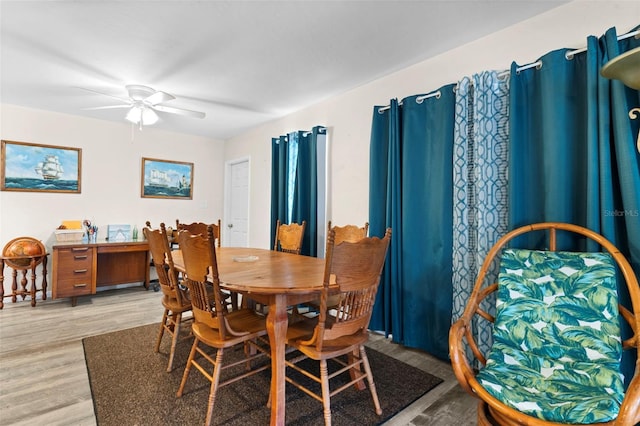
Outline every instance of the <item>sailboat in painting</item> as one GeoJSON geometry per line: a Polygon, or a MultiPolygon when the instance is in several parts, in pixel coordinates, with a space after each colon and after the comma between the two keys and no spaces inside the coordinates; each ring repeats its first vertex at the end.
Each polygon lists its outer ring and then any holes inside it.
{"type": "Polygon", "coordinates": [[[58,157],[54,155],[46,155],[44,161],[38,163],[35,169],[36,173],[40,175],[44,180],[56,180],[60,178],[64,172],[63,168],[59,161],[58,157]]]}

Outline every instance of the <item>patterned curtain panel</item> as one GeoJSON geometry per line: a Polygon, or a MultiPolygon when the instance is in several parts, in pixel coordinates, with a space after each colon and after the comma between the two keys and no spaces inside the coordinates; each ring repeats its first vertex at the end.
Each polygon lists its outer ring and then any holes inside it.
{"type": "MultiPolygon", "coordinates": [[[[457,85],[456,99],[455,134],[453,160],[453,287],[452,322],[462,315],[482,263],[488,252],[498,239],[508,231],[508,203],[507,172],[509,133],[508,129],[509,115],[509,88],[508,79],[500,78],[496,72],[485,72],[464,78],[457,85]]],[[[488,321],[474,324],[474,333],[482,351],[488,350],[492,343],[492,327],[488,321]]],[[[495,314],[495,298],[486,298],[482,308],[491,314],[495,314]]],[[[493,273],[487,275],[486,285],[496,282],[498,265],[493,265],[493,273]]]]}

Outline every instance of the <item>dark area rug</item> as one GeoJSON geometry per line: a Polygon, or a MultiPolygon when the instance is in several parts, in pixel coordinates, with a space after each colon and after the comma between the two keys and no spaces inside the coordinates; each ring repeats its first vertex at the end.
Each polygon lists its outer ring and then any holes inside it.
{"type": "MultiPolygon", "coordinates": [[[[197,425],[204,423],[210,383],[193,367],[181,399],[175,396],[180,383],[191,344],[190,340],[179,343],[174,362],[174,370],[170,373],[165,372],[168,359],[169,338],[165,335],[160,353],[153,352],[159,325],[149,325],[87,338],[83,342],[97,422],[100,426],[117,425],[197,425]]],[[[357,391],[352,387],[331,398],[333,425],[375,425],[385,421],[439,384],[442,380],[372,349],[367,350],[383,413],[381,417],[376,415],[369,390],[357,391]]],[[[219,389],[214,406],[214,425],[269,425],[270,411],[266,406],[270,384],[270,369],[219,389]]],[[[322,404],[288,383],[286,393],[286,425],[323,425],[322,404]]],[[[305,360],[303,365],[318,370],[318,362],[305,360]]],[[[241,351],[237,351],[233,356],[242,356],[241,351]]],[[[286,374],[292,374],[289,368],[286,374]]]]}

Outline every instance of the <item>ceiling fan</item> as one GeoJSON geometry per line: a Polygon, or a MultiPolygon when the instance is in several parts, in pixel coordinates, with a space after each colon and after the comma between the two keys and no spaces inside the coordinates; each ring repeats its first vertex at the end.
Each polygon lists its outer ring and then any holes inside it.
{"type": "Polygon", "coordinates": [[[128,98],[113,95],[85,88],[80,89],[121,100],[125,104],[85,108],[85,110],[94,110],[124,108],[128,108],[129,110],[126,115],[125,119],[131,123],[139,125],[140,129],[144,125],[152,125],[156,123],[159,118],[155,111],[158,111],[175,114],[197,118],[204,118],[206,113],[168,106],[162,104],[176,98],[172,95],[143,85],[126,85],[125,87],[128,93],[128,98]]]}

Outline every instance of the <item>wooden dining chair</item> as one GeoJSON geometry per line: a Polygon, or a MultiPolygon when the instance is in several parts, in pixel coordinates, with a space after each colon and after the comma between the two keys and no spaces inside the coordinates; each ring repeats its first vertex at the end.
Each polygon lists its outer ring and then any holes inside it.
{"type": "Polygon", "coordinates": [[[192,366],[201,372],[211,383],[205,424],[210,425],[213,417],[213,411],[217,390],[221,387],[269,368],[271,363],[251,364],[256,360],[269,354],[265,317],[250,309],[241,309],[230,311],[226,308],[220,287],[212,226],[208,226],[207,236],[195,235],[183,230],[178,233],[178,242],[182,252],[186,276],[184,280],[190,291],[193,308],[194,322],[191,328],[195,337],[177,395],[182,396],[192,366]],[[238,360],[223,364],[225,350],[244,345],[245,355],[238,360]],[[233,376],[220,383],[221,371],[235,367],[233,376]],[[213,365],[213,371],[210,375],[201,362],[206,361],[213,365]],[[212,348],[216,353],[209,355],[206,347],[212,348]],[[207,290],[208,285],[213,287],[212,293],[207,290]],[[198,353],[202,358],[195,358],[198,353]]]}
{"type": "Polygon", "coordinates": [[[191,336],[180,336],[184,313],[191,311],[192,307],[188,292],[179,287],[178,274],[174,267],[164,222],[160,224],[160,229],[152,230],[148,221],[147,226],[143,229],[143,233],[148,243],[152,261],[158,276],[158,281],[163,294],[162,303],[164,310],[155,347],[155,353],[159,352],[163,336],[166,331],[171,337],[171,343],[167,368],[167,372],[172,371],[175,351],[179,339],[191,336]]]}
{"type": "Polygon", "coordinates": [[[328,237],[323,286],[321,293],[319,317],[307,318],[289,325],[287,332],[287,345],[301,353],[285,362],[287,367],[321,384],[320,394],[305,386],[290,374],[285,379],[322,403],[325,425],[331,425],[331,397],[355,384],[362,384],[366,378],[372,397],[376,414],[382,414],[371,370],[364,346],[368,339],[368,327],[391,236],[391,229],[388,227],[383,238],[363,238],[355,243],[345,242],[335,245],[335,231],[331,230],[328,237]],[[341,297],[339,304],[334,311],[328,309],[329,288],[331,283],[337,283],[341,297]],[[318,375],[299,366],[299,362],[307,357],[320,362],[320,374],[318,375]],[[348,372],[351,372],[351,381],[331,391],[330,380],[348,372]],[[330,359],[338,365],[338,370],[330,373],[327,364],[330,359]]]}
{"type": "MultiPolygon", "coordinates": [[[[193,234],[198,234],[207,235],[207,230],[208,224],[201,222],[195,222],[188,224],[184,223],[180,223],[179,219],[176,219],[176,229],[178,233],[181,230],[187,230],[193,234]]],[[[222,220],[218,219],[217,223],[212,223],[211,225],[213,229],[213,234],[218,247],[222,246],[221,245],[221,221],[222,220]]]]}
{"type": "Polygon", "coordinates": [[[365,222],[364,226],[360,227],[356,225],[350,224],[343,226],[332,226],[332,222],[328,220],[327,229],[327,236],[331,230],[334,230],[335,232],[334,244],[339,244],[344,241],[352,242],[356,242],[365,237],[367,237],[368,233],[369,223],[365,222]]]}
{"type": "MultiPolygon", "coordinates": [[[[214,239],[217,247],[221,247],[221,220],[219,219],[216,223],[208,225],[202,222],[194,222],[189,224],[181,223],[176,218],[176,237],[174,242],[176,246],[178,246],[177,239],[177,234],[182,230],[186,230],[193,234],[200,234],[206,237],[208,234],[208,226],[212,226],[214,239]]],[[[238,309],[240,302],[240,298],[237,293],[228,291],[223,291],[226,296],[227,305],[232,309],[238,309]]]]}
{"type": "Polygon", "coordinates": [[[640,347],[640,287],[631,265],[614,245],[596,232],[576,225],[563,223],[538,223],[520,227],[511,231],[497,241],[485,258],[462,316],[452,324],[449,336],[450,357],[453,370],[462,388],[478,400],[477,424],[485,426],[504,425],[551,426],[585,424],[628,426],[640,424],[640,362],[637,357],[640,347]],[[620,366],[621,355],[626,348],[635,363],[635,372],[625,392],[620,366]],[[492,346],[485,348],[474,336],[474,327],[483,322],[490,325],[493,331],[492,346]],[[599,248],[591,252],[561,250],[560,243],[572,238],[599,248]],[[522,248],[523,237],[532,237],[544,243],[545,249],[522,248]],[[628,291],[629,302],[626,307],[618,301],[618,291],[628,291]],[[624,337],[621,328],[626,322],[631,334],[624,337]],[[499,273],[491,274],[498,266],[499,273]]]}
{"type": "Polygon", "coordinates": [[[280,251],[288,253],[299,254],[302,248],[303,239],[306,225],[306,221],[304,221],[300,224],[296,223],[286,224],[281,224],[279,218],[277,221],[275,238],[274,251],[280,251]]]}
{"type": "MultiPolygon", "coordinates": [[[[334,245],[337,245],[343,242],[356,242],[368,236],[369,223],[365,222],[364,226],[360,227],[356,225],[350,224],[342,226],[332,226],[332,222],[328,220],[327,229],[327,236],[334,230],[334,245]]],[[[293,308],[293,314],[297,315],[304,311],[300,309],[308,308],[304,314],[308,316],[317,314],[320,304],[320,300],[316,299],[297,306],[293,308]]],[[[327,305],[329,309],[332,309],[339,305],[340,297],[339,293],[334,295],[330,295],[327,300],[327,305]]]]}

